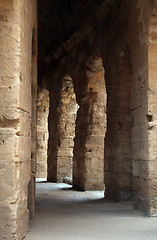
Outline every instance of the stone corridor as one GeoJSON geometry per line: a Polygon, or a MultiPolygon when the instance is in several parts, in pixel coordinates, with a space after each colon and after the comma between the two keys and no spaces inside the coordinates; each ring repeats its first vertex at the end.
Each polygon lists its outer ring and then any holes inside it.
{"type": "Polygon", "coordinates": [[[156,225],[157,209],[157,0],[24,0],[0,0],[0,239],[12,240],[33,239],[77,239],[129,239],[133,240],[138,239],[157,239],[156,225]],[[47,178],[48,183],[37,184],[36,211],[35,210],[36,178],[47,178]],[[76,191],[68,189],[62,189],[63,183],[70,183],[76,191]],[[106,191],[101,194],[101,199],[96,199],[97,194],[88,191],[106,191]],[[27,237],[29,226],[31,231],[27,237]]]}
{"type": "Polygon", "coordinates": [[[37,183],[36,208],[36,217],[30,222],[30,231],[24,240],[98,240],[139,240],[156,240],[157,232],[157,218],[146,218],[139,212],[132,209],[132,202],[112,202],[103,199],[103,191],[93,191],[81,192],[72,190],[70,185],[62,183],[48,183],[45,182],[41,183],[37,183]]]}

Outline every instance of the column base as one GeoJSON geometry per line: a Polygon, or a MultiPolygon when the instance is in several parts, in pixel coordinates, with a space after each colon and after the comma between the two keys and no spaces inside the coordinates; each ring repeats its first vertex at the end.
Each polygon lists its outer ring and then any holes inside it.
{"type": "Polygon", "coordinates": [[[120,188],[116,186],[106,185],[105,196],[106,199],[109,199],[115,201],[132,201],[132,189],[130,188],[120,188]]]}

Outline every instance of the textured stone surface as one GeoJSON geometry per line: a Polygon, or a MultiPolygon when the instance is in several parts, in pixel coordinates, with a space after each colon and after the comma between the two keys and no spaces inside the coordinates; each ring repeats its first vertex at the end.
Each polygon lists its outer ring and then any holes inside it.
{"type": "Polygon", "coordinates": [[[73,173],[73,184],[75,188],[83,190],[91,190],[104,189],[104,182],[106,187],[105,197],[116,201],[133,199],[134,208],[142,210],[147,216],[157,216],[157,147],[157,113],[156,101],[157,87],[156,81],[157,25],[157,1],[132,0],[90,1],[69,1],[65,8],[64,2],[59,0],[55,3],[50,0],[39,2],[39,55],[38,86],[40,90],[37,103],[37,27],[36,18],[37,12],[36,1],[19,0],[0,0],[0,7],[0,163],[0,238],[21,240],[28,228],[28,216],[33,217],[35,212],[35,181],[37,168],[37,177],[46,177],[47,173],[46,161],[47,157],[47,116],[49,133],[48,150],[48,181],[66,181],[73,173]],[[48,118],[48,91],[50,95],[50,109],[48,118]],[[67,81],[72,78],[73,82],[73,88],[67,81]],[[36,108],[38,104],[38,123],[36,108]],[[76,117],[77,102],[79,109],[76,117]]]}
{"type": "Polygon", "coordinates": [[[62,80],[62,83],[59,90],[55,92],[51,93],[50,98],[51,103],[50,107],[49,122],[49,132],[50,136],[49,138],[49,142],[48,171],[48,181],[60,182],[67,181],[72,181],[73,155],[73,139],[75,135],[75,122],[77,110],[76,98],[75,95],[72,80],[69,76],[65,76],[62,80]]]}
{"type": "Polygon", "coordinates": [[[38,88],[38,93],[37,112],[37,141],[36,160],[36,178],[47,178],[47,156],[48,138],[48,123],[49,105],[49,93],[46,89],[42,89],[38,88]]]}
{"type": "Polygon", "coordinates": [[[97,59],[87,62],[88,70],[77,75],[75,81],[76,84],[76,79],[82,77],[81,82],[77,90],[78,82],[75,87],[79,106],[80,107],[78,113],[77,113],[75,138],[74,143],[74,156],[73,181],[73,185],[76,189],[83,190],[104,190],[104,140],[106,127],[105,114],[106,95],[105,88],[104,71],[101,58],[97,58],[97,59]],[[101,111],[98,110],[101,109],[101,111]]]}
{"type": "Polygon", "coordinates": [[[156,113],[155,108],[153,108],[156,97],[156,84],[154,84],[153,77],[155,73],[153,67],[156,57],[154,57],[156,49],[154,34],[155,34],[156,16],[156,8],[153,13],[150,2],[144,4],[142,1],[138,1],[138,5],[134,2],[132,6],[132,10],[135,16],[134,20],[130,19],[128,35],[128,42],[130,47],[132,63],[132,68],[133,72],[131,88],[131,107],[132,121],[131,138],[132,144],[133,188],[133,199],[134,207],[143,211],[147,216],[155,216],[156,214],[156,168],[156,149],[155,151],[156,140],[155,125],[156,113]],[[150,23],[150,29],[148,28],[150,23]],[[133,30],[134,34],[131,34],[133,30]]]}
{"type": "MultiPolygon", "coordinates": [[[[31,100],[31,94],[32,68],[32,30],[36,20],[36,2],[34,1],[31,3],[27,1],[4,1],[2,0],[0,4],[0,52],[0,97],[0,136],[1,140],[0,147],[0,180],[1,184],[0,191],[0,238],[21,240],[28,230],[28,221],[29,213],[27,207],[28,197],[28,193],[27,189],[30,178],[31,161],[31,100]]],[[[35,82],[36,77],[34,79],[35,82]]]]}
{"type": "Polygon", "coordinates": [[[131,101],[131,79],[132,75],[130,53],[129,49],[126,46],[125,49],[113,59],[109,57],[108,60],[110,59],[107,64],[106,76],[107,92],[108,96],[107,101],[107,119],[108,117],[107,133],[105,139],[105,178],[106,192],[105,196],[110,199],[119,200],[124,200],[132,198],[132,176],[131,143],[131,111],[130,107],[131,101]]]}

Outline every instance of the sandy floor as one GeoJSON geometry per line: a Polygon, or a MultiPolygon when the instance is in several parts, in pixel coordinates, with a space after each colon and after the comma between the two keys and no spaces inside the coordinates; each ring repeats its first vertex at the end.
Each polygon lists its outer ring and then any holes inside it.
{"type": "Polygon", "coordinates": [[[72,190],[69,185],[65,184],[43,183],[37,183],[36,206],[36,217],[31,222],[30,231],[25,239],[28,240],[157,240],[157,218],[147,218],[137,211],[132,210],[131,203],[118,203],[106,201],[103,198],[103,192],[76,192],[72,190]]]}

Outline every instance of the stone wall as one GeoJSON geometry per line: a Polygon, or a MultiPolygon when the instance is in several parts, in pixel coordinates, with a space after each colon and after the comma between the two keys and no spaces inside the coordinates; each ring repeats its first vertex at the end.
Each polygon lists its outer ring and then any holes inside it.
{"type": "Polygon", "coordinates": [[[157,39],[157,4],[154,9],[153,9],[149,32],[148,63],[148,97],[148,111],[146,117],[147,117],[148,125],[147,124],[148,132],[148,162],[144,164],[142,164],[143,169],[147,172],[145,176],[143,177],[148,180],[147,181],[149,185],[149,203],[147,203],[150,209],[149,210],[148,214],[151,216],[157,216],[157,101],[156,103],[157,97],[157,78],[156,80],[157,74],[157,39]]]}
{"type": "Polygon", "coordinates": [[[31,100],[31,88],[32,76],[34,77],[33,81],[36,81],[35,70],[32,69],[32,31],[36,26],[36,1],[28,1],[24,0],[20,1],[15,0],[11,1],[1,0],[0,5],[0,58],[0,96],[1,100],[0,111],[0,175],[0,213],[0,238],[21,240],[28,230],[28,219],[29,213],[27,208],[28,188],[28,184],[30,179],[31,159],[31,100]]]}
{"type": "Polygon", "coordinates": [[[106,196],[112,199],[118,200],[130,198],[133,190],[133,204],[135,209],[140,209],[148,216],[156,216],[156,125],[156,85],[155,81],[156,73],[155,67],[156,61],[156,8],[153,9],[155,1],[132,1],[117,18],[117,23],[120,23],[120,26],[115,25],[109,35],[107,45],[106,54],[103,58],[106,72],[107,102],[107,132],[105,142],[105,174],[106,196]],[[126,18],[127,9],[130,9],[126,18]],[[123,22],[123,29],[121,27],[123,22]],[[131,173],[133,176],[131,179],[131,173]]]}
{"type": "Polygon", "coordinates": [[[37,110],[37,141],[36,160],[36,178],[47,178],[47,157],[48,139],[48,123],[49,105],[49,93],[46,89],[42,89],[38,87],[38,91],[37,110]]]}

